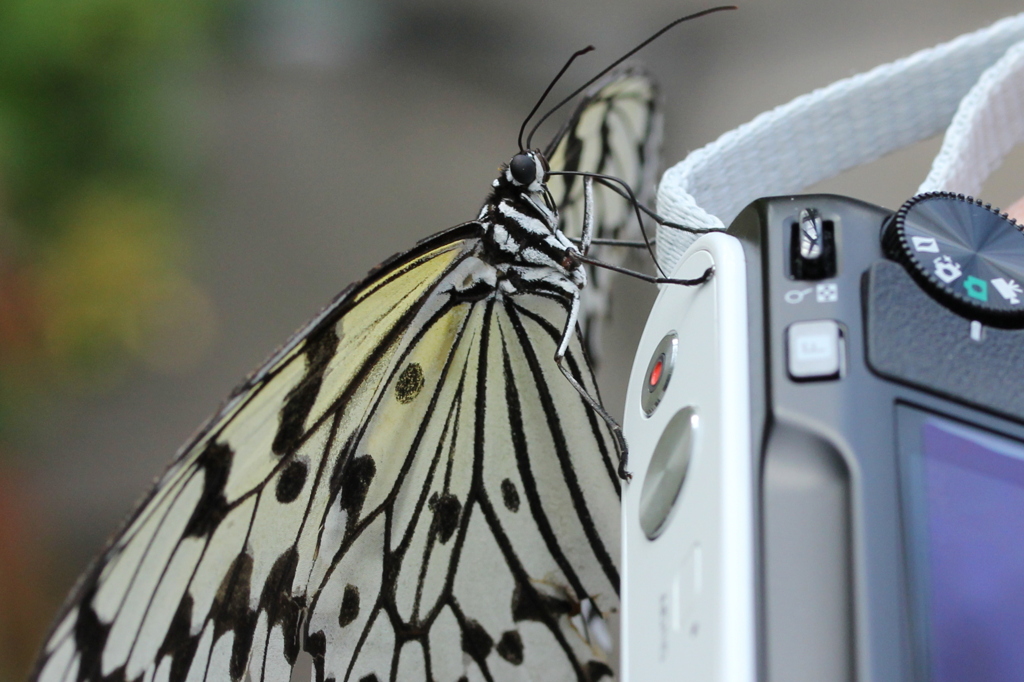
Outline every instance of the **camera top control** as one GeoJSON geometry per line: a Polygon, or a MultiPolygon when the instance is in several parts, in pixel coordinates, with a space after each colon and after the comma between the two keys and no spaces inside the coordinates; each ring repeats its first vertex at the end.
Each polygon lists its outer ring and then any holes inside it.
{"type": "Polygon", "coordinates": [[[887,256],[903,264],[922,288],[937,301],[964,316],[988,325],[1011,328],[1024,327],[1024,233],[1016,223],[988,205],[968,197],[949,193],[931,193],[917,196],[907,201],[883,228],[882,244],[887,256]]]}

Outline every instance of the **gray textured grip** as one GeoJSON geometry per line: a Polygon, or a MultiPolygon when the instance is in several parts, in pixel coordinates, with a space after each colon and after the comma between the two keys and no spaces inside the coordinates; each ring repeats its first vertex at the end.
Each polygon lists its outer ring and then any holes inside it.
{"type": "Polygon", "coordinates": [[[1007,330],[985,327],[979,340],[972,339],[969,320],[948,310],[923,292],[900,265],[890,262],[877,262],[866,273],[867,361],[873,371],[888,378],[941,394],[951,399],[1019,419],[1024,419],[1024,330],[1007,330]]]}

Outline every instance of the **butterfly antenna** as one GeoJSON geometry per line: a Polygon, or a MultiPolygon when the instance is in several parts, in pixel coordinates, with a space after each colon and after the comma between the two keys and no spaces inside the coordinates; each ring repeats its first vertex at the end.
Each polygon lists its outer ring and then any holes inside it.
{"type": "Polygon", "coordinates": [[[521,151],[525,150],[522,143],[523,137],[527,124],[537,111],[548,95],[554,86],[564,74],[572,63],[579,57],[595,49],[593,45],[589,45],[573,53],[563,67],[549,84],[524,121],[521,126],[517,140],[521,151]]]}
{"type": "MultiPolygon", "coordinates": [[[[527,139],[527,147],[529,147],[533,136],[542,123],[556,111],[570,101],[595,82],[627,59],[632,56],[666,32],[678,24],[710,14],[721,11],[739,9],[734,5],[719,6],[688,15],[671,22],[621,57],[578,88],[546,113],[532,128],[527,139]]],[[[520,136],[520,147],[522,150],[521,138],[522,130],[520,136]]],[[[548,87],[549,91],[554,82],[548,87]]]]}
{"type": "MultiPolygon", "coordinates": [[[[618,194],[628,201],[634,204],[635,208],[641,211],[651,218],[661,226],[694,234],[703,234],[711,232],[720,232],[723,228],[711,227],[698,227],[685,225],[668,220],[640,202],[633,202],[630,194],[613,184],[602,179],[596,179],[597,182],[618,194]]],[[[612,242],[616,245],[645,247],[645,242],[632,242],[620,240],[604,240],[612,242]]],[[[593,244],[598,244],[598,240],[593,240],[593,244]]],[[[622,180],[615,178],[621,185],[622,180]]]]}

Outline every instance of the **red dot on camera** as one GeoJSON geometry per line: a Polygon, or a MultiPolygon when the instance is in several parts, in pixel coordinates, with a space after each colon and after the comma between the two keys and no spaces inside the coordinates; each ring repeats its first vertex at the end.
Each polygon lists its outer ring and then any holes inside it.
{"type": "Polygon", "coordinates": [[[662,359],[659,359],[655,364],[651,371],[649,378],[649,387],[652,388],[658,384],[663,370],[664,364],[662,359]]]}

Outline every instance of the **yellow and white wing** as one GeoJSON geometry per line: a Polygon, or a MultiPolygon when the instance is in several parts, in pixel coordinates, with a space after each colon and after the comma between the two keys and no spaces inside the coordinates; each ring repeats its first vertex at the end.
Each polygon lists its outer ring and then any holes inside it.
{"type": "MultiPolygon", "coordinates": [[[[595,679],[610,675],[606,627],[613,629],[618,603],[618,457],[607,425],[590,410],[552,362],[565,318],[564,302],[538,294],[477,297],[459,286],[485,265],[474,255],[480,226],[472,222],[426,240],[344,293],[244,384],[181,454],[81,581],[44,645],[33,679],[45,682],[287,681],[302,648],[312,655],[317,681],[595,679]]],[[[565,357],[569,367],[593,396],[597,390],[577,337],[565,357]]]]}

